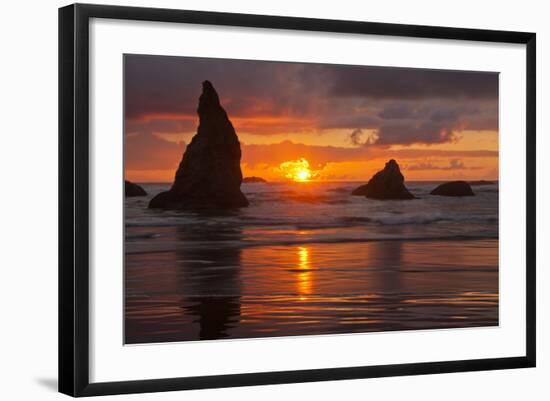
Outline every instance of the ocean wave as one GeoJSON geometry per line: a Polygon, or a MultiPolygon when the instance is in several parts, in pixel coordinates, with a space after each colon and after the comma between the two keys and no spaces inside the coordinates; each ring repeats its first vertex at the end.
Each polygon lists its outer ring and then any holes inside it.
{"type": "Polygon", "coordinates": [[[337,187],[335,188],[330,188],[326,190],[329,192],[342,193],[351,194],[351,192],[353,188],[347,187],[337,187]]]}
{"type": "MultiPolygon", "coordinates": [[[[499,240],[498,234],[484,233],[436,235],[430,234],[422,235],[382,234],[378,234],[366,235],[359,237],[341,235],[326,237],[319,236],[308,238],[289,236],[282,238],[258,239],[252,238],[235,240],[215,241],[215,245],[216,249],[240,249],[256,247],[300,246],[318,244],[354,244],[397,241],[406,242],[427,242],[468,241],[499,240]]],[[[133,246],[130,242],[126,248],[126,254],[137,254],[160,253],[183,251],[186,246],[196,251],[202,248],[206,251],[211,250],[214,242],[210,241],[188,241],[184,242],[166,240],[159,243],[151,244],[140,243],[139,246],[133,246]]]]}
{"type": "Polygon", "coordinates": [[[417,213],[415,214],[388,214],[377,216],[366,217],[356,216],[345,216],[340,218],[340,220],[346,223],[374,223],[384,225],[398,225],[421,224],[421,225],[440,222],[454,222],[477,223],[498,223],[498,216],[485,216],[487,215],[476,216],[460,214],[455,214],[421,213],[417,213]]]}
{"type": "Polygon", "coordinates": [[[334,205],[350,203],[352,199],[348,197],[335,197],[334,194],[303,193],[291,192],[283,194],[279,192],[280,193],[267,193],[248,195],[252,204],[281,203],[281,198],[284,198],[284,202],[301,203],[316,205],[328,204],[329,205],[334,205]]]}
{"type": "Polygon", "coordinates": [[[271,227],[303,229],[323,229],[352,227],[369,225],[386,226],[413,225],[426,225],[440,223],[490,224],[498,224],[498,216],[484,215],[450,214],[409,213],[395,214],[388,213],[368,216],[347,216],[333,217],[329,216],[293,217],[264,217],[248,216],[225,218],[219,218],[210,220],[199,217],[150,217],[126,218],[126,227],[177,227],[184,226],[188,227],[195,226],[204,228],[209,226],[213,228],[224,227],[271,227]]]}
{"type": "Polygon", "coordinates": [[[480,187],[474,187],[474,192],[477,193],[497,193],[499,192],[499,188],[497,187],[486,186],[482,186],[480,187]]]}

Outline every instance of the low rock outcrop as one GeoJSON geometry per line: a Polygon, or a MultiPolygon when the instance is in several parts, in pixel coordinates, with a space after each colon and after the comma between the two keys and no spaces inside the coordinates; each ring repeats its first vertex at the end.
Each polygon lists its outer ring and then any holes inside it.
{"type": "Polygon", "coordinates": [[[129,197],[146,196],[147,192],[140,186],[139,185],[126,180],[125,181],[125,197],[129,197]]]}
{"type": "Polygon", "coordinates": [[[172,209],[228,209],[248,206],[248,201],[240,189],[242,174],[240,166],[241,152],[240,144],[234,128],[219,100],[217,92],[209,81],[204,81],[198,107],[199,125],[197,132],[186,149],[176,172],[175,180],[170,190],[159,194],[152,199],[149,208],[172,209]]]}
{"type": "Polygon", "coordinates": [[[252,177],[247,177],[243,178],[243,183],[266,183],[267,181],[261,177],[251,176],[252,177]]]}
{"type": "Polygon", "coordinates": [[[378,172],[370,179],[368,183],[359,187],[352,191],[352,195],[361,196],[365,196],[368,198],[383,200],[402,200],[415,199],[415,198],[404,185],[404,178],[396,161],[392,159],[385,164],[384,169],[378,172]]]}
{"type": "Polygon", "coordinates": [[[467,196],[473,196],[475,195],[470,185],[465,181],[450,181],[452,182],[447,182],[440,185],[430,192],[431,195],[448,196],[458,197],[467,196]]]}

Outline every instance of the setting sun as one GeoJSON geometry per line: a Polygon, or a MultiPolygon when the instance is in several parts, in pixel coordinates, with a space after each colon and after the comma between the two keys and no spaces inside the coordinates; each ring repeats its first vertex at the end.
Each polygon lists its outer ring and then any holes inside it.
{"type": "Polygon", "coordinates": [[[313,174],[310,168],[309,163],[306,159],[302,158],[294,161],[289,161],[281,163],[278,169],[283,173],[286,178],[299,182],[305,182],[309,181],[313,178],[313,174]]]}
{"type": "Polygon", "coordinates": [[[297,172],[293,178],[297,181],[307,181],[310,179],[311,175],[310,171],[308,170],[301,170],[297,172]]]}

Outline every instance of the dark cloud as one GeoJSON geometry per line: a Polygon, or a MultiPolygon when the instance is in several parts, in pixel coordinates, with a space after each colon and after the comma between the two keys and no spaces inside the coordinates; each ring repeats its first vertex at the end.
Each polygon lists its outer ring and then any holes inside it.
{"type": "Polygon", "coordinates": [[[155,56],[125,55],[125,102],[126,118],[135,118],[143,114],[166,113],[174,113],[195,114],[202,81],[209,79],[213,83],[220,95],[228,112],[233,115],[255,115],[264,113],[277,114],[287,114],[293,110],[306,111],[311,104],[301,103],[299,93],[305,85],[314,85],[315,79],[303,79],[308,75],[303,73],[304,64],[292,63],[278,63],[237,60],[155,56]]]}
{"type": "MultiPolygon", "coordinates": [[[[267,165],[276,166],[285,161],[306,158],[314,169],[321,169],[326,163],[335,162],[365,161],[387,157],[387,151],[381,147],[366,146],[350,148],[331,146],[320,146],[300,144],[289,141],[285,141],[276,144],[258,145],[250,145],[242,144],[242,162],[254,167],[267,165]]],[[[440,158],[444,160],[463,158],[491,158],[498,157],[498,152],[486,150],[449,150],[427,149],[400,149],[391,151],[392,157],[399,161],[401,159],[414,159],[431,157],[440,158]]]]}
{"type": "Polygon", "coordinates": [[[413,109],[410,104],[400,103],[396,103],[394,104],[390,104],[383,109],[378,115],[381,119],[408,119],[417,118],[418,114],[418,111],[413,109]]]}
{"type": "Polygon", "coordinates": [[[455,109],[439,109],[434,111],[433,111],[430,116],[430,120],[436,122],[441,122],[456,121],[459,117],[460,115],[459,110],[455,109]]]}
{"type": "Polygon", "coordinates": [[[351,143],[356,146],[366,146],[375,144],[378,140],[378,135],[376,134],[362,132],[364,131],[360,129],[354,129],[349,136],[349,138],[351,143]]]}
{"type": "Polygon", "coordinates": [[[346,66],[335,67],[327,66],[326,68],[331,70],[333,77],[330,93],[339,96],[356,96],[383,99],[400,99],[449,98],[484,99],[498,99],[498,73],[459,71],[380,67],[346,66]]]}
{"type": "Polygon", "coordinates": [[[383,123],[376,115],[371,115],[368,111],[356,113],[351,112],[349,107],[340,113],[335,110],[328,110],[320,115],[319,118],[318,125],[320,129],[357,129],[358,127],[364,129],[370,129],[378,127],[383,123]]]}
{"type": "Polygon", "coordinates": [[[429,121],[418,124],[387,124],[382,126],[378,131],[378,137],[375,144],[382,145],[392,145],[399,144],[403,145],[420,144],[436,144],[456,141],[457,137],[452,128],[446,125],[429,121]]]}
{"type": "Polygon", "coordinates": [[[498,128],[498,107],[496,102],[486,101],[473,102],[469,101],[450,101],[427,100],[423,101],[409,101],[385,104],[378,116],[382,118],[378,125],[377,140],[371,143],[382,145],[390,145],[395,144],[408,145],[417,143],[430,144],[453,142],[459,140],[456,133],[465,130],[494,130],[498,128]]]}
{"type": "Polygon", "coordinates": [[[177,57],[125,55],[125,101],[126,133],[144,132],[171,133],[194,131],[197,124],[196,108],[202,81],[206,79],[212,81],[219,93],[224,106],[238,131],[259,135],[337,129],[348,129],[357,133],[349,139],[358,146],[366,143],[379,145],[450,142],[456,140],[455,132],[463,129],[482,130],[498,130],[498,74],[494,73],[313,64],[177,57]],[[367,138],[363,133],[369,130],[377,130],[377,136],[367,138]]]}

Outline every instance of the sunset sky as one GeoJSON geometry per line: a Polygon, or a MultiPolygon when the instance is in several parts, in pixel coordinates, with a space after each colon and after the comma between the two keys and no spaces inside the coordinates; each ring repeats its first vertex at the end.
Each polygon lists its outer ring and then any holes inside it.
{"type": "Polygon", "coordinates": [[[259,176],[271,181],[285,180],[285,162],[307,160],[314,180],[366,181],[392,157],[398,161],[407,180],[498,179],[498,73],[491,73],[274,62],[195,58],[125,55],[125,178],[137,182],[171,182],[186,146],[196,132],[198,117],[196,111],[203,81],[210,80],[216,89],[241,142],[242,156],[241,165],[244,176],[259,176]]]}

